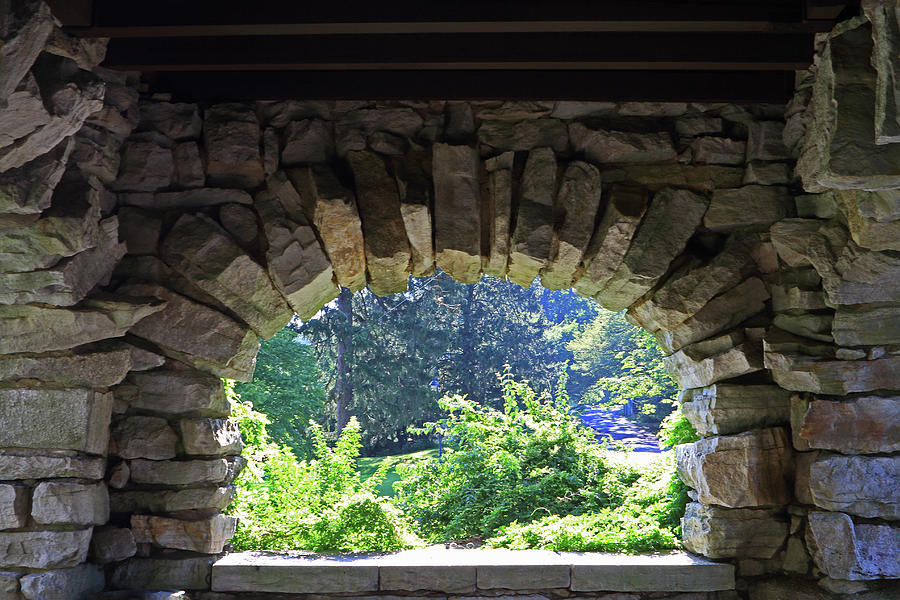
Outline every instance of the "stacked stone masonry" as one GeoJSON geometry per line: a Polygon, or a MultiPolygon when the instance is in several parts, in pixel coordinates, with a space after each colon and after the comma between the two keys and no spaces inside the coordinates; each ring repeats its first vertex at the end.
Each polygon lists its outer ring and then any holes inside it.
{"type": "Polygon", "coordinates": [[[103,69],[104,43],[67,37],[41,0],[14,0],[3,21],[0,60],[0,600],[77,599],[107,590],[107,598],[127,597],[116,589],[209,591],[211,566],[235,530],[235,518],[223,514],[242,466],[241,443],[219,378],[251,380],[258,346],[297,315],[307,319],[345,287],[385,294],[405,291],[408,278],[440,269],[462,282],[475,283],[484,272],[526,286],[538,277],[550,289],[574,288],[654,334],[667,354],[666,365],[681,387],[684,412],[704,439],[678,448],[679,473],[695,491],[683,520],[684,544],[692,552],[737,565],[739,595],[752,598],[827,598],[864,591],[871,599],[900,594],[887,580],[900,578],[900,147],[897,100],[898,10],[895,0],[863,2],[864,14],[817,38],[816,58],[787,107],[673,103],[268,101],[198,105],[138,92],[139,74],[103,69]]]}

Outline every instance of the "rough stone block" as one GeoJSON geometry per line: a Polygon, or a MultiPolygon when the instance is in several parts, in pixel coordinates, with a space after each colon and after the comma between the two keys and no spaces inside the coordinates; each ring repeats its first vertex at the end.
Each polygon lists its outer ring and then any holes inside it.
{"type": "Polygon", "coordinates": [[[432,158],[427,151],[412,151],[392,160],[392,170],[396,181],[400,199],[400,209],[411,251],[411,269],[413,276],[428,275],[434,271],[435,262],[433,238],[434,231],[432,216],[432,210],[434,195],[434,187],[431,175],[432,167],[432,158]]]}
{"type": "Polygon", "coordinates": [[[252,189],[259,187],[263,183],[265,176],[260,153],[260,140],[261,134],[258,120],[251,106],[237,103],[211,105],[204,113],[203,134],[207,180],[213,186],[252,189]]]}
{"type": "Polygon", "coordinates": [[[649,133],[638,133],[619,131],[592,130],[577,122],[569,124],[569,133],[574,149],[584,154],[587,160],[596,164],[638,164],[668,162],[674,162],[677,156],[671,137],[667,132],[649,133]]]}
{"type": "Polygon", "coordinates": [[[900,390],[900,357],[889,356],[873,360],[860,361],[846,360],[831,360],[788,352],[778,352],[767,349],[765,353],[765,365],[771,372],[776,383],[785,389],[811,392],[819,394],[840,396],[854,393],[878,390],[900,390]]]}
{"type": "Polygon", "coordinates": [[[183,142],[173,145],[173,151],[174,170],[172,183],[175,187],[184,189],[201,188],[207,183],[199,148],[196,142],[183,142]]]}
{"type": "Polygon", "coordinates": [[[4,568],[51,569],[73,567],[85,561],[91,537],[92,529],[70,531],[38,531],[16,532],[0,532],[0,563],[4,568]]]}
{"type": "Polygon", "coordinates": [[[805,402],[798,395],[792,402],[797,405],[797,416],[792,426],[798,436],[811,448],[832,450],[847,454],[887,453],[900,451],[900,397],[881,397],[873,396],[850,398],[842,400],[813,399],[805,402]]]}
{"type": "Polygon", "coordinates": [[[897,540],[900,535],[900,527],[884,524],[871,524],[855,523],[848,515],[838,512],[826,512],[814,511],[809,514],[806,541],[817,567],[831,578],[845,580],[864,580],[900,577],[900,564],[896,559],[897,540]]]}
{"type": "Polygon", "coordinates": [[[98,346],[84,346],[71,351],[62,351],[47,353],[42,355],[24,354],[0,355],[0,381],[15,381],[23,379],[37,379],[45,382],[74,387],[108,387],[120,383],[133,366],[132,352],[126,344],[118,345],[109,343],[98,346]]]}
{"type": "Polygon", "coordinates": [[[189,455],[204,455],[239,454],[243,446],[237,422],[226,419],[201,418],[181,420],[178,424],[185,453],[189,455]]]}
{"type": "Polygon", "coordinates": [[[794,314],[777,314],[773,321],[775,327],[800,337],[827,342],[833,342],[833,337],[831,333],[834,317],[831,312],[813,314],[808,313],[794,314]]]}
{"type": "Polygon", "coordinates": [[[83,389],[66,389],[62,390],[20,388],[0,390],[0,422],[4,423],[0,431],[0,447],[75,450],[95,454],[105,454],[107,447],[113,398],[112,394],[83,389]],[[41,427],[35,427],[35,423],[40,423],[41,427]]]}
{"type": "Polygon", "coordinates": [[[202,124],[197,104],[185,103],[155,102],[143,102],[140,107],[140,128],[154,130],[173,140],[196,139],[200,137],[202,124]]]}
{"type": "Polygon", "coordinates": [[[690,137],[705,134],[714,134],[722,132],[723,128],[723,120],[718,117],[710,117],[698,115],[678,117],[675,121],[675,128],[680,137],[690,137]]]}
{"type": "Polygon", "coordinates": [[[112,188],[117,191],[146,192],[154,192],[170,186],[174,172],[174,163],[172,149],[160,144],[171,143],[166,140],[158,140],[144,134],[137,134],[124,143],[121,155],[121,163],[117,179],[112,183],[112,188]]]}
{"type": "Polygon", "coordinates": [[[77,455],[73,452],[45,450],[41,451],[33,451],[18,449],[0,451],[0,480],[63,478],[69,477],[98,480],[103,478],[106,462],[104,458],[77,455]]]}
{"type": "Polygon", "coordinates": [[[810,493],[813,503],[818,507],[832,511],[840,511],[863,517],[896,520],[900,519],[900,456],[882,457],[848,456],[836,454],[822,454],[810,465],[809,480],[810,493]]]}
{"type": "Polygon", "coordinates": [[[379,567],[379,589],[383,591],[410,591],[425,590],[459,594],[475,592],[476,584],[476,567],[433,565],[384,565],[379,567]]]}
{"type": "Polygon", "coordinates": [[[492,565],[486,564],[476,566],[477,588],[481,590],[492,589],[527,590],[561,588],[568,588],[571,580],[570,576],[571,566],[559,564],[538,565],[534,564],[526,564],[492,565]]]}
{"type": "Polygon", "coordinates": [[[793,456],[789,437],[785,429],[779,427],[755,430],[737,435],[706,438],[692,444],[683,444],[676,447],[679,476],[691,487],[697,490],[699,501],[706,504],[715,504],[732,508],[755,507],[788,503],[791,498],[791,485],[793,456]]]}
{"type": "MultiPolygon", "coordinates": [[[[212,580],[212,590],[216,592],[249,592],[292,593],[298,590],[308,590],[313,593],[325,594],[338,593],[373,593],[379,590],[379,568],[377,564],[365,565],[349,565],[324,557],[285,557],[272,555],[239,553],[229,555],[218,561],[213,569],[212,580]]],[[[474,587],[474,571],[472,577],[474,587]]]]}
{"type": "MultiPolygon", "coordinates": [[[[234,497],[234,490],[232,486],[209,488],[196,488],[180,490],[128,491],[111,491],[110,496],[110,507],[112,512],[127,513],[168,513],[192,510],[224,510],[234,497]]],[[[196,484],[196,481],[191,481],[187,484],[196,484]]]]}
{"type": "Polygon", "coordinates": [[[740,385],[719,383],[708,387],[685,391],[682,396],[682,412],[701,436],[730,434],[761,427],[768,427],[788,424],[790,417],[790,392],[773,385],[740,385]]]}
{"type": "Polygon", "coordinates": [[[89,555],[92,562],[100,564],[105,564],[122,561],[136,555],[137,547],[133,533],[129,528],[109,526],[95,528],[89,550],[89,555]]]}
{"type": "Polygon", "coordinates": [[[168,192],[161,192],[153,194],[118,194],[119,204],[157,210],[200,208],[232,203],[245,204],[251,204],[251,196],[243,190],[208,187],[180,191],[168,192]]]}
{"type": "Polygon", "coordinates": [[[71,138],[66,142],[62,143],[48,152],[17,169],[12,169],[0,175],[0,213],[9,214],[38,214],[50,207],[54,189],[61,180],[75,142],[71,138]]]}
{"type": "Polygon", "coordinates": [[[178,437],[174,430],[164,418],[145,416],[130,416],[115,423],[111,429],[111,440],[110,449],[111,453],[126,459],[145,458],[156,460],[163,460],[175,457],[178,437]]]}
{"type": "Polygon", "coordinates": [[[725,138],[705,136],[695,139],[690,145],[694,163],[709,164],[743,165],[747,151],[747,142],[725,138]]]}
{"type": "Polygon", "coordinates": [[[147,515],[131,515],[131,526],[136,543],[148,543],[158,547],[185,550],[212,554],[221,552],[225,543],[234,535],[237,522],[237,517],[218,514],[208,518],[190,521],[147,515]]]}
{"type": "MultiPolygon", "coordinates": [[[[630,557],[618,555],[608,564],[601,558],[590,558],[584,565],[576,558],[572,567],[572,591],[649,593],[672,592],[710,592],[733,589],[734,569],[732,565],[715,563],[698,557],[680,553],[670,555],[656,556],[641,555],[630,557]]],[[[639,597],[635,594],[618,593],[614,594],[603,593],[603,597],[618,600],[632,600],[639,597]]]]}
{"type": "Polygon", "coordinates": [[[778,285],[774,284],[770,286],[772,297],[772,307],[775,312],[802,311],[806,311],[821,310],[826,308],[824,297],[824,293],[820,290],[807,290],[795,285],[778,285]]]}
{"type": "Polygon", "coordinates": [[[702,194],[709,194],[716,189],[741,187],[745,173],[744,168],[720,165],[688,165],[673,163],[674,164],[630,165],[620,165],[610,169],[603,169],[602,174],[605,181],[614,181],[618,180],[643,187],[654,192],[669,187],[683,188],[702,194]]]}
{"type": "MultiPolygon", "coordinates": [[[[791,169],[789,163],[752,162],[747,165],[742,183],[745,185],[784,185],[791,183],[791,169]]],[[[799,203],[797,203],[799,214],[799,203]]],[[[810,216],[808,215],[799,215],[801,216],[810,216]]]]}
{"type": "Polygon", "coordinates": [[[499,152],[511,150],[516,151],[526,151],[539,147],[548,147],[559,153],[565,152],[569,145],[569,133],[564,122],[556,119],[536,119],[515,122],[505,121],[484,121],[478,129],[478,139],[482,147],[489,147],[499,152]]]}
{"type": "Polygon", "coordinates": [[[26,486],[7,484],[0,484],[0,530],[7,529],[13,529],[25,527],[28,516],[28,506],[30,495],[30,489],[26,486]]]}
{"type": "Polygon", "coordinates": [[[113,589],[198,590],[209,589],[212,563],[216,560],[216,556],[177,556],[170,558],[132,558],[115,566],[112,571],[108,587],[113,589]]]}
{"type": "Polygon", "coordinates": [[[784,123],[777,121],[752,121],[747,124],[748,130],[747,157],[748,162],[752,160],[775,161],[793,158],[783,142],[784,123]]]}
{"type": "Polygon", "coordinates": [[[777,186],[748,185],[735,189],[723,189],[714,191],[709,205],[709,209],[703,219],[704,226],[714,231],[729,231],[741,227],[770,225],[787,217],[792,209],[793,202],[785,187],[777,186]]]}
{"type": "Polygon", "coordinates": [[[0,599],[5,600],[24,600],[20,592],[20,580],[23,574],[20,572],[0,571],[0,599]]]}
{"type": "Polygon", "coordinates": [[[693,501],[687,505],[685,514],[682,520],[682,539],[687,550],[715,559],[740,557],[765,559],[772,558],[783,545],[788,535],[788,521],[775,510],[761,509],[730,509],[704,505],[693,501]]]}
{"type": "Polygon", "coordinates": [[[556,177],[557,167],[555,155],[550,148],[537,148],[528,153],[520,186],[520,196],[515,228],[511,236],[510,254],[508,266],[508,276],[511,281],[527,288],[538,274],[541,268],[546,265],[550,255],[554,226],[553,210],[556,191],[556,177]]]}
{"type": "Polygon", "coordinates": [[[221,417],[229,415],[230,409],[221,379],[202,372],[170,369],[158,369],[150,371],[129,374],[124,384],[114,390],[117,399],[127,402],[130,407],[172,415],[195,414],[199,416],[221,417]]]}
{"type": "Polygon", "coordinates": [[[895,302],[900,295],[900,255],[895,252],[871,252],[861,248],[851,241],[841,249],[835,251],[835,245],[819,234],[810,238],[810,260],[823,280],[823,285],[831,304],[858,304],[880,302],[895,302]]]}
{"type": "Polygon", "coordinates": [[[150,212],[140,208],[128,206],[119,207],[118,215],[119,223],[119,237],[126,243],[129,254],[156,254],[162,225],[162,219],[150,212]]]}
{"type": "Polygon", "coordinates": [[[900,343],[900,306],[849,307],[839,306],[834,314],[833,331],[834,341],[841,346],[866,346],[895,344],[900,343]]]}
{"type": "Polygon", "coordinates": [[[664,365],[671,376],[676,379],[683,390],[709,386],[715,383],[764,369],[761,343],[756,339],[746,339],[741,332],[732,332],[701,342],[696,342],[663,359],[664,365]]]}
{"type": "Polygon", "coordinates": [[[479,281],[481,269],[481,218],[480,165],[476,151],[468,146],[452,146],[444,144],[436,144],[433,149],[433,161],[432,166],[435,194],[434,216],[435,260],[436,265],[458,281],[471,284],[479,281]]]}
{"type": "Polygon", "coordinates": [[[487,196],[484,200],[487,204],[485,214],[490,215],[487,245],[489,254],[483,262],[482,269],[485,274],[503,279],[506,275],[509,257],[512,216],[512,191],[514,156],[514,152],[507,152],[485,161],[485,167],[488,172],[488,191],[487,196]]]}
{"type": "Polygon", "coordinates": [[[21,578],[22,594],[26,600],[68,600],[74,598],[84,598],[103,590],[105,581],[102,569],[94,565],[81,565],[73,568],[28,574],[21,578]]]}
{"type": "Polygon", "coordinates": [[[146,460],[134,460],[130,462],[131,476],[132,483],[141,484],[181,486],[197,484],[229,482],[234,478],[243,466],[243,459],[239,457],[204,460],[168,461],[146,460]]]}
{"type": "Polygon", "coordinates": [[[52,481],[39,483],[33,492],[31,514],[37,524],[44,525],[104,525],[109,519],[109,499],[106,485],[102,483],[88,484],[52,481]]]}
{"type": "Polygon", "coordinates": [[[18,86],[20,81],[24,78],[42,50],[54,27],[53,17],[47,4],[32,0],[8,7],[4,22],[4,51],[0,66],[0,106],[6,108],[9,97],[18,86]]]}
{"type": "Polygon", "coordinates": [[[291,121],[283,131],[283,145],[281,153],[281,161],[284,166],[294,166],[303,164],[326,163],[335,155],[335,144],[330,125],[321,119],[308,119],[300,121],[291,121]]]}

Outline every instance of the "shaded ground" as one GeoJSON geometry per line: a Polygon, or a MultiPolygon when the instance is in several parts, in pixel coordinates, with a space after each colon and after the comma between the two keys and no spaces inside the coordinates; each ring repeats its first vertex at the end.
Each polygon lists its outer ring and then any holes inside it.
{"type": "Polygon", "coordinates": [[[598,440],[603,441],[604,436],[610,436],[613,441],[621,443],[634,452],[661,453],[655,433],[651,428],[637,424],[629,420],[622,415],[623,406],[615,409],[588,408],[580,414],[582,421],[598,433],[598,440]]]}

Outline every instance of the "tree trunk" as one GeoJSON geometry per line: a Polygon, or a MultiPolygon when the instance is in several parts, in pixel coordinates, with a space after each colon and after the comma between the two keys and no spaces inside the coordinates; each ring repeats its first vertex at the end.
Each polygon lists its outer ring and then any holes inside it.
{"type": "Polygon", "coordinates": [[[353,323],[352,302],[352,292],[346,288],[342,288],[337,300],[337,307],[346,320],[343,331],[338,335],[337,346],[335,392],[335,406],[336,428],[339,437],[348,422],[350,416],[348,411],[353,399],[353,388],[351,380],[352,370],[352,327],[353,323]]]}

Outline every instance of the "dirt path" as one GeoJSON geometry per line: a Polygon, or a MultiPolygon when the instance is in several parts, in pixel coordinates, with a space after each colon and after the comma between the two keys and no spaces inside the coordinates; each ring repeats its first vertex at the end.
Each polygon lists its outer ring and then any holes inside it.
{"type": "Polygon", "coordinates": [[[614,440],[622,443],[635,452],[661,453],[655,433],[648,427],[637,424],[627,419],[621,415],[621,408],[610,410],[598,408],[589,408],[580,415],[583,422],[597,432],[599,440],[608,435],[614,440]]]}

